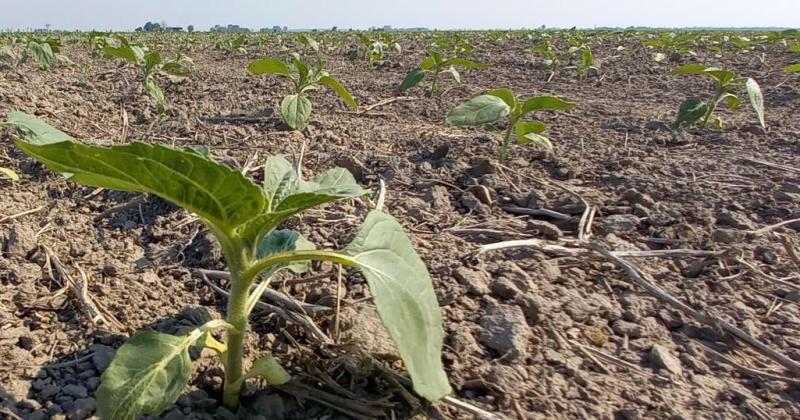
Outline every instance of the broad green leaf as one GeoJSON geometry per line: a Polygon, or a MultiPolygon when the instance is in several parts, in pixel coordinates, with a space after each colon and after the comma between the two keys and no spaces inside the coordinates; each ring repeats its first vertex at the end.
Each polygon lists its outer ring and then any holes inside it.
{"type": "Polygon", "coordinates": [[[545,136],[534,132],[530,132],[520,137],[517,137],[517,143],[522,144],[534,144],[543,148],[549,151],[553,151],[554,149],[552,142],[545,136]]]}
{"type": "Polygon", "coordinates": [[[30,51],[40,70],[46,70],[50,68],[52,64],[54,58],[54,54],[51,47],[49,43],[40,43],[32,41],[27,45],[30,51]]]}
{"type": "Polygon", "coordinates": [[[735,73],[731,71],[714,68],[706,69],[705,73],[714,79],[718,82],[720,86],[725,86],[729,84],[736,77],[735,73]]]}
{"type": "Polygon", "coordinates": [[[350,107],[357,110],[358,106],[354,99],[348,90],[337,80],[329,76],[322,76],[317,82],[331,89],[338,94],[341,99],[350,107]]]}
{"type": "Polygon", "coordinates": [[[756,112],[761,126],[766,129],[765,114],[763,95],[759,85],[754,79],[748,78],[745,84],[748,95],[752,106],[756,112]]]}
{"type": "Polygon", "coordinates": [[[446,123],[459,126],[474,126],[496,121],[501,118],[506,116],[510,113],[511,109],[503,99],[497,96],[491,95],[480,95],[458,106],[451,111],[447,117],[446,123]]]}
{"type": "Polygon", "coordinates": [[[144,55],[140,49],[141,55],[138,55],[136,50],[129,46],[114,47],[112,46],[106,46],[103,48],[103,52],[106,57],[121,58],[133,63],[136,63],[144,60],[144,55]]]}
{"type": "Polygon", "coordinates": [[[294,58],[292,59],[292,63],[294,67],[297,71],[299,75],[299,85],[305,85],[309,78],[309,69],[300,59],[299,54],[294,53],[294,58]]]}
{"type": "Polygon", "coordinates": [[[150,331],[142,331],[137,333],[118,350],[115,358],[103,374],[100,386],[96,393],[98,404],[97,409],[99,417],[105,420],[132,420],[142,414],[158,415],[162,412],[179,397],[191,378],[192,368],[189,349],[201,335],[196,330],[186,336],[176,336],[150,331]]]}
{"type": "Polygon", "coordinates": [[[413,383],[415,392],[430,401],[435,401],[450,393],[451,389],[441,361],[443,338],[442,316],[431,279],[425,265],[415,251],[411,242],[399,223],[391,216],[377,210],[369,213],[360,231],[343,251],[354,259],[368,283],[381,319],[395,342],[413,383]]]}
{"type": "Polygon", "coordinates": [[[279,60],[273,59],[260,59],[251,62],[248,66],[248,70],[252,75],[268,74],[277,74],[290,76],[290,72],[287,66],[279,60]]]}
{"type": "Polygon", "coordinates": [[[707,103],[698,99],[688,99],[681,103],[676,121],[673,125],[673,129],[678,129],[685,125],[694,125],[703,118],[704,118],[709,109],[707,103]]]}
{"type": "Polygon", "coordinates": [[[457,84],[461,84],[461,80],[460,75],[453,65],[451,66],[446,70],[445,71],[450,73],[457,84]]]}
{"type": "Polygon", "coordinates": [[[151,52],[144,55],[145,73],[149,73],[162,61],[160,53],[156,52],[151,52]]]}
{"type": "Polygon", "coordinates": [[[16,139],[15,144],[22,150],[43,163],[55,172],[70,174],[70,179],[81,184],[118,190],[151,193],[173,202],[197,214],[223,232],[232,232],[234,228],[250,220],[265,208],[265,200],[261,189],[236,170],[192,151],[160,145],[154,145],[137,142],[109,147],[92,146],[70,141],[40,144],[16,139]]]}
{"type": "Polygon", "coordinates": [[[19,175],[14,171],[8,168],[2,167],[0,167],[0,173],[12,181],[19,181],[19,175]]]}
{"type": "Polygon", "coordinates": [[[183,77],[187,77],[191,75],[191,71],[179,62],[174,61],[170,61],[163,64],[161,70],[168,74],[175,76],[183,77]]]}
{"type": "Polygon", "coordinates": [[[587,47],[583,49],[580,60],[578,64],[578,68],[581,79],[585,74],[586,70],[588,70],[593,64],[593,57],[591,49],[587,47]]]}
{"type": "Polygon", "coordinates": [[[434,69],[436,66],[436,61],[434,57],[429,55],[421,61],[420,66],[419,66],[421,69],[430,71],[434,69]]]}
{"type": "Polygon", "coordinates": [[[720,101],[725,100],[727,108],[730,110],[738,109],[742,102],[738,96],[729,93],[725,93],[720,99],[720,101]]]}
{"type": "Polygon", "coordinates": [[[514,129],[518,140],[522,137],[529,133],[533,133],[540,134],[545,131],[546,127],[545,123],[538,121],[518,121],[515,125],[514,129]]]}
{"type": "Polygon", "coordinates": [[[443,62],[443,66],[452,65],[456,65],[461,66],[468,69],[483,69],[488,67],[488,65],[483,64],[468,60],[457,57],[453,57],[443,62]]]}
{"type": "Polygon", "coordinates": [[[279,223],[295,214],[315,206],[340,199],[362,196],[368,193],[358,185],[353,177],[347,170],[340,168],[333,168],[314,177],[312,181],[304,181],[298,175],[294,167],[283,156],[272,156],[267,159],[265,166],[264,183],[263,189],[266,200],[265,213],[254,218],[242,227],[241,237],[247,241],[256,241],[262,236],[276,227],[279,223]]]}
{"type": "Polygon", "coordinates": [[[789,49],[790,52],[795,52],[800,53],[800,43],[796,44],[790,48],[789,49]]]}
{"type": "Polygon", "coordinates": [[[426,72],[421,68],[415,68],[407,74],[398,89],[400,92],[404,92],[420,83],[426,76],[426,72]]]}
{"type": "Polygon", "coordinates": [[[786,66],[784,69],[785,72],[790,73],[796,73],[800,72],[800,63],[796,63],[786,66]]]}
{"type": "Polygon", "coordinates": [[[166,107],[166,99],[162,90],[156,83],[153,77],[148,77],[145,79],[144,86],[147,94],[155,100],[159,106],[160,110],[166,107]]]}
{"type": "Polygon", "coordinates": [[[310,115],[312,107],[311,103],[305,96],[298,94],[292,94],[285,97],[281,104],[281,115],[285,123],[291,128],[295,130],[299,130],[305,127],[310,115]]]}
{"type": "Polygon", "coordinates": [[[502,99],[509,107],[512,111],[517,105],[517,100],[515,96],[511,90],[507,88],[497,88],[486,93],[490,95],[496,96],[502,99]]]}
{"type": "Polygon", "coordinates": [[[706,68],[702,65],[698,63],[690,63],[674,68],[670,73],[677,75],[682,75],[701,74],[705,72],[706,68]]]}
{"type": "MultiPolygon", "coordinates": [[[[260,259],[276,253],[299,250],[315,250],[317,246],[304,238],[299,232],[283,229],[285,230],[274,230],[264,237],[258,245],[257,250],[256,257],[260,259]]],[[[287,268],[293,272],[299,274],[307,272],[310,267],[308,260],[273,266],[261,274],[262,277],[267,277],[284,268],[287,268]]]]}
{"type": "Polygon", "coordinates": [[[574,108],[578,105],[572,102],[568,102],[553,96],[539,96],[530,98],[525,101],[522,106],[521,116],[533,111],[548,110],[569,110],[574,108]]]}
{"type": "Polygon", "coordinates": [[[76,139],[59,130],[51,126],[35,116],[17,111],[11,111],[8,116],[7,123],[15,129],[28,143],[41,145],[67,141],[72,141],[76,139]]]}

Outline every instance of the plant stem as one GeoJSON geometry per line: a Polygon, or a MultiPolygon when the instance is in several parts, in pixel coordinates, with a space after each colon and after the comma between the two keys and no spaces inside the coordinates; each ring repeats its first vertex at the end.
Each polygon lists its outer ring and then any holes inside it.
{"type": "Polygon", "coordinates": [[[223,402],[226,407],[231,408],[238,406],[240,390],[243,382],[243,340],[248,328],[248,318],[247,311],[248,291],[253,278],[247,279],[245,274],[247,270],[241,259],[231,255],[228,261],[228,267],[230,271],[231,291],[227,311],[227,322],[235,328],[228,331],[227,344],[227,351],[224,356],[225,378],[223,394],[223,402]]]}
{"type": "Polygon", "coordinates": [[[514,125],[515,121],[509,119],[509,125],[505,132],[504,136],[503,143],[500,150],[499,159],[501,163],[505,163],[508,155],[508,150],[511,138],[511,132],[514,125]]]}
{"type": "Polygon", "coordinates": [[[437,85],[440,69],[439,67],[435,67],[433,73],[433,78],[430,92],[429,96],[431,97],[436,96],[436,93],[437,85]]]}

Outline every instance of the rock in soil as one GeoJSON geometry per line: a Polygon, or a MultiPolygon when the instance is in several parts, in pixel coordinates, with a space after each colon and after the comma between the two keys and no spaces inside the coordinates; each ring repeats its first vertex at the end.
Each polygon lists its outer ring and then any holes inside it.
{"type": "Polygon", "coordinates": [[[528,342],[533,337],[521,308],[514,305],[499,304],[490,306],[480,320],[481,331],[479,337],[480,342],[489,348],[496,351],[502,357],[508,360],[518,360],[526,355],[528,342]]]}

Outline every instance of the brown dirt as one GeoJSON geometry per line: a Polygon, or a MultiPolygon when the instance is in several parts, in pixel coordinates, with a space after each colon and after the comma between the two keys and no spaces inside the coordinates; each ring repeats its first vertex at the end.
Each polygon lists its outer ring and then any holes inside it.
{"type": "MultiPolygon", "coordinates": [[[[581,203],[552,184],[566,185],[598,208],[592,239],[616,250],[683,248],[729,251],[767,275],[759,275],[725,259],[713,259],[702,269],[693,271],[693,258],[634,260],[665,290],[695,307],[733,323],[777,350],[800,362],[798,267],[783,248],[781,235],[800,247],[798,222],[759,236],[745,232],[799,216],[800,80],[779,71],[792,58],[779,50],[755,51],[721,59],[701,51],[699,59],[707,64],[720,64],[759,81],[765,93],[770,131],[761,134],[750,109],[720,113],[729,124],[724,131],[692,130],[675,137],[667,128],[681,99],[709,93],[710,85],[697,78],[668,75],[672,64],[653,62],[635,40],[621,53],[610,40],[593,48],[601,65],[599,75],[578,82],[569,68],[551,79],[524,54],[525,40],[480,41],[474,59],[492,65],[491,70],[464,72],[465,85],[435,99],[420,96],[381,107],[366,115],[352,115],[330,92],[315,93],[311,126],[301,133],[286,132],[272,113],[288,86],[278,77],[250,77],[245,70],[248,60],[266,55],[252,47],[249,56],[226,56],[209,48],[191,51],[195,72],[189,80],[163,83],[171,107],[166,121],[156,122],[155,106],[144,98],[124,95],[136,81],[133,69],[88,56],[83,45],[67,45],[63,50],[77,65],[40,73],[31,66],[0,72],[0,118],[13,109],[33,113],[82,140],[106,144],[123,141],[123,112],[128,115],[127,139],[209,146],[215,156],[238,166],[257,166],[268,154],[296,154],[306,141],[305,168],[310,174],[337,164],[352,168],[364,186],[375,189],[382,178],[388,185],[386,208],[407,227],[432,275],[446,321],[445,365],[457,398],[512,418],[800,418],[799,387],[746,373],[712,356],[707,345],[745,366],[797,378],[743,344],[676,312],[627,280],[625,273],[598,259],[561,257],[526,248],[472,256],[478,245],[502,240],[546,236],[575,239],[581,203]],[[581,104],[569,114],[542,114],[557,149],[552,155],[516,145],[507,168],[492,164],[499,133],[445,126],[443,118],[455,105],[488,88],[510,86],[520,95],[554,94],[581,104]],[[501,207],[508,204],[561,211],[572,218],[562,222],[506,213],[501,207]],[[210,123],[203,119],[221,115],[262,113],[258,123],[210,123]],[[494,204],[483,204],[469,191],[478,184],[486,187],[494,204]],[[747,157],[794,167],[794,172],[755,164],[747,157]],[[627,367],[597,354],[597,350],[628,363],[627,367]],[[450,148],[444,158],[433,153],[444,145],[450,148]]],[[[225,300],[192,274],[194,268],[224,269],[217,247],[187,213],[152,196],[99,222],[94,216],[136,195],[83,188],[45,170],[15,150],[6,131],[0,144],[0,163],[21,173],[22,182],[1,184],[0,218],[41,207],[37,212],[0,223],[3,252],[0,262],[0,395],[8,412],[27,418],[85,418],[93,414],[93,394],[110,355],[132,331],[148,327],[173,333],[223,311],[225,300]],[[84,269],[93,301],[123,326],[94,326],[77,298],[47,269],[44,246],[51,250],[75,279],[84,269]]],[[[336,350],[317,348],[303,330],[267,313],[255,314],[248,355],[272,351],[297,374],[318,379],[327,374],[365,400],[392,394],[386,414],[409,412],[391,386],[366,369],[339,361],[336,350]]],[[[363,106],[392,97],[397,84],[424,54],[421,42],[403,39],[404,52],[379,68],[343,58],[347,45],[325,53],[324,60],[363,106]]],[[[358,199],[311,211],[290,223],[323,248],[344,246],[370,205],[358,199]]],[[[198,373],[184,396],[163,415],[169,418],[228,418],[235,415],[218,406],[222,373],[212,359],[200,354],[198,373]]],[[[327,408],[254,384],[245,391],[242,418],[344,418],[327,408]]],[[[289,286],[284,291],[308,302],[330,305],[337,293],[335,276],[316,284],[289,286]]],[[[352,272],[345,277],[347,314],[370,314],[367,285],[352,272]]],[[[441,406],[445,418],[472,418],[469,414],[441,406]]],[[[323,331],[333,331],[331,315],[316,318],[323,331]]],[[[369,331],[345,322],[345,330],[369,331]]]]}

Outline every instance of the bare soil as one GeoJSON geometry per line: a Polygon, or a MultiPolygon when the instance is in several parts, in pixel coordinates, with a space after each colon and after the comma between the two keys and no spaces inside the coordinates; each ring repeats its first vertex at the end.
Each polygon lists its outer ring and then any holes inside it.
{"type": "MultiPolygon", "coordinates": [[[[600,71],[580,82],[569,68],[554,74],[535,65],[522,40],[478,41],[473,59],[492,65],[488,70],[463,72],[464,86],[450,88],[442,98],[426,98],[421,88],[400,99],[356,116],[329,92],[315,92],[311,126],[301,132],[288,132],[275,114],[288,85],[278,77],[252,77],[245,72],[248,61],[268,54],[252,47],[249,56],[227,55],[206,47],[193,50],[194,73],[188,80],[162,80],[171,108],[161,120],[152,102],[138,95],[135,69],[88,55],[83,44],[65,45],[64,52],[76,64],[38,73],[32,65],[0,72],[0,119],[10,110],[30,112],[84,141],[108,145],[134,139],[178,145],[207,145],[217,158],[244,168],[257,180],[267,154],[297,155],[305,141],[304,167],[308,175],[332,166],[347,166],[364,186],[376,191],[381,179],[387,184],[386,209],[403,222],[431,272],[446,321],[445,365],[457,398],[508,418],[736,418],[787,419],[800,417],[798,377],[717,328],[702,325],[630,282],[628,275],[600,256],[567,256],[534,248],[517,248],[474,255],[479,245],[513,239],[537,238],[571,247],[584,207],[569,189],[597,208],[589,239],[616,251],[686,249],[726,252],[716,257],[631,258],[659,287],[692,307],[729,322],[795,361],[800,361],[800,262],[787,251],[800,252],[799,222],[760,233],[759,228],[800,217],[800,79],[780,70],[792,57],[775,49],[717,57],[701,50],[698,61],[722,66],[758,80],[765,93],[769,130],[762,132],[751,109],[720,113],[729,125],[722,131],[695,129],[676,135],[668,129],[680,102],[689,96],[707,96],[712,87],[700,78],[669,75],[674,63],[656,63],[636,41],[619,52],[611,41],[594,48],[600,71]],[[500,132],[445,126],[443,117],[457,104],[489,88],[508,86],[520,95],[553,94],[581,104],[574,112],[538,116],[548,123],[555,154],[516,145],[506,166],[495,161],[500,132]],[[553,210],[568,217],[557,218],[510,213],[506,207],[553,210]],[[256,118],[219,120],[236,114],[256,118]]],[[[175,333],[224,312],[226,299],[195,274],[197,269],[223,270],[225,266],[215,242],[188,213],[156,198],[80,187],[46,170],[14,149],[7,129],[0,134],[0,164],[18,171],[23,180],[0,187],[0,381],[1,415],[31,419],[84,419],[94,415],[94,390],[115,349],[134,331],[145,328],[175,333]],[[74,282],[86,284],[87,294],[106,322],[92,321],[87,304],[54,269],[54,255],[74,282]]],[[[313,318],[322,331],[337,340],[336,346],[322,346],[304,329],[262,310],[255,315],[246,349],[250,359],[270,350],[299,378],[311,386],[344,397],[389,419],[416,415],[397,388],[367,360],[353,361],[359,347],[400,372],[402,368],[377,324],[365,281],[349,271],[342,280],[340,333],[336,335],[333,310],[313,318]]],[[[238,414],[221,407],[222,372],[213,358],[201,353],[192,385],[163,418],[339,419],[352,417],[300,395],[249,383],[238,414]]],[[[364,106],[394,97],[396,86],[424,55],[423,44],[410,38],[401,40],[405,51],[379,66],[344,58],[347,45],[323,54],[324,62],[364,106]]],[[[373,203],[363,198],[310,211],[289,223],[321,247],[336,248],[345,245],[373,203]]],[[[315,282],[275,286],[304,303],[334,307],[338,298],[336,268],[321,263],[317,271],[331,276],[315,282]]],[[[473,414],[437,403],[443,418],[474,418],[473,414]]]]}

